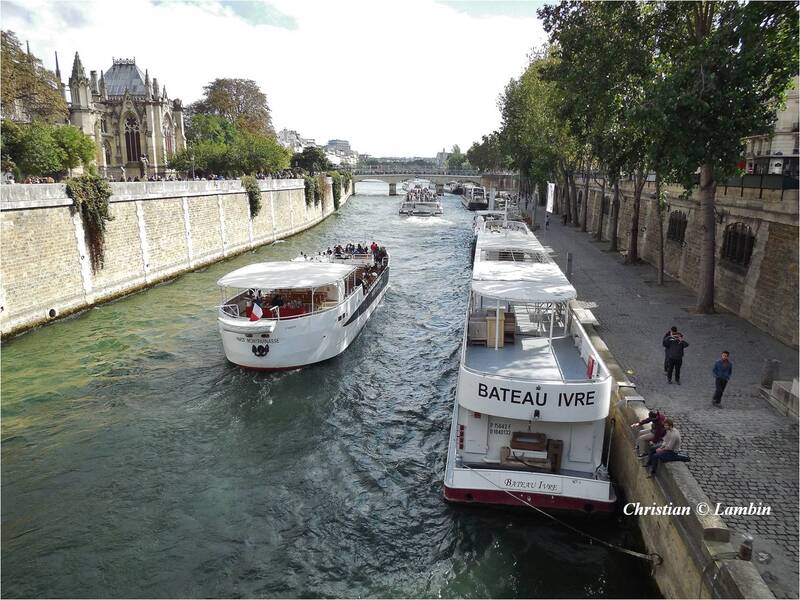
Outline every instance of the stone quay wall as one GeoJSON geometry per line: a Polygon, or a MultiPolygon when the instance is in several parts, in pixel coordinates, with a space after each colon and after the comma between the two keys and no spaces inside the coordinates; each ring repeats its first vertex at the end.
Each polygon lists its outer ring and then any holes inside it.
{"type": "MultiPolygon", "coordinates": [[[[798,190],[768,190],[719,186],[716,195],[716,235],[717,257],[715,273],[715,304],[740,316],[790,346],[798,348],[798,190]],[[751,228],[755,241],[749,265],[743,266],[720,259],[725,227],[740,221],[751,228]]],[[[667,206],[663,216],[665,273],[692,289],[697,288],[699,281],[702,227],[697,190],[688,198],[683,196],[683,187],[664,185],[667,206]],[[678,210],[687,216],[687,225],[683,242],[668,240],[666,235],[670,214],[678,210]]],[[[640,257],[653,265],[658,265],[658,224],[654,182],[647,182],[642,193],[638,244],[640,257]]],[[[613,188],[607,185],[605,191],[605,202],[601,204],[601,187],[593,180],[589,186],[587,229],[596,233],[602,209],[603,240],[611,238],[611,204],[613,200],[613,188]]],[[[621,182],[620,187],[620,212],[617,232],[621,252],[629,247],[631,214],[633,207],[633,187],[631,182],[621,182]]],[[[578,181],[577,189],[582,202],[583,181],[578,181]]]]}
{"type": "MultiPolygon", "coordinates": [[[[208,181],[111,183],[110,212],[114,219],[106,224],[104,265],[96,274],[92,272],[83,224],[63,184],[7,185],[0,187],[0,334],[5,338],[41,324],[152,285],[185,272],[310,228],[334,212],[332,181],[329,177],[323,199],[319,205],[306,206],[303,179],[260,180],[262,210],[251,220],[247,193],[238,180],[208,181]]],[[[342,190],[341,204],[345,203],[352,191],[342,190]]]]}

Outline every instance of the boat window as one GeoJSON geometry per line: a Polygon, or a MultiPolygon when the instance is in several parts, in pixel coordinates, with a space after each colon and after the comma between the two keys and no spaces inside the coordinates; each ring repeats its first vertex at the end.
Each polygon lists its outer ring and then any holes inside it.
{"type": "Polygon", "coordinates": [[[541,253],[512,249],[492,249],[484,251],[483,260],[494,261],[506,261],[515,262],[538,263],[549,263],[549,258],[541,253]]]}

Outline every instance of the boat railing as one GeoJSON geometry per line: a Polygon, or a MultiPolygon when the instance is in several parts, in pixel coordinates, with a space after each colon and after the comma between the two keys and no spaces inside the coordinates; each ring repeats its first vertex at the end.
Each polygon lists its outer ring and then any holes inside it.
{"type": "Polygon", "coordinates": [[[234,318],[238,318],[242,316],[239,312],[239,308],[237,304],[227,303],[215,307],[220,310],[224,315],[234,318]]]}

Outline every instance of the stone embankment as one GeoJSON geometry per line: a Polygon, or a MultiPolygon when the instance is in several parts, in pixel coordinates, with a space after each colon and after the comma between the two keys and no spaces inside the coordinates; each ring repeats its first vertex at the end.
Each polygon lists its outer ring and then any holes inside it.
{"type": "MultiPolygon", "coordinates": [[[[262,206],[258,216],[251,218],[248,196],[239,181],[202,181],[111,183],[110,212],[114,220],[108,223],[105,238],[104,265],[96,273],[92,271],[82,222],[62,184],[38,185],[9,184],[0,188],[0,278],[0,332],[4,338],[52,320],[155,284],[179,274],[310,228],[335,211],[330,178],[320,205],[306,205],[303,179],[259,180],[262,206]]],[[[342,205],[353,189],[342,191],[342,205]]]]}

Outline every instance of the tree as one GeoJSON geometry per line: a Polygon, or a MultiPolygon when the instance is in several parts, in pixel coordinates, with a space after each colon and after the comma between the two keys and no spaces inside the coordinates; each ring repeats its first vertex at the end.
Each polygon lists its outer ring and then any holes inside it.
{"type": "Polygon", "coordinates": [[[665,68],[655,91],[660,99],[668,134],[665,161],[673,178],[683,183],[687,190],[695,185],[695,173],[699,170],[699,191],[702,237],[697,303],[698,312],[713,312],[716,247],[715,198],[716,182],[734,172],[742,149],[742,138],[754,132],[768,132],[774,125],[777,109],[783,101],[786,89],[798,71],[797,51],[798,33],[797,2],[716,2],[705,0],[689,3],[663,3],[656,7],[661,33],[660,50],[665,68]]]}
{"type": "Polygon", "coordinates": [[[452,147],[451,153],[448,157],[446,161],[447,168],[451,170],[458,170],[462,168],[467,161],[467,157],[462,153],[458,145],[457,144],[452,147]]]}
{"type": "Polygon", "coordinates": [[[68,115],[67,103],[61,95],[55,74],[43,67],[41,60],[23,50],[13,31],[1,31],[0,36],[0,104],[3,114],[8,118],[27,121],[32,120],[39,120],[51,123],[64,122],[68,115]]]}
{"type": "Polygon", "coordinates": [[[291,159],[291,152],[280,145],[274,137],[255,133],[243,132],[232,146],[233,161],[239,169],[245,173],[250,174],[278,171],[288,167],[291,159]]]}
{"type": "Polygon", "coordinates": [[[72,169],[80,165],[88,166],[96,159],[96,145],[92,138],[86,135],[76,127],[66,125],[54,127],[51,132],[52,137],[55,143],[62,151],[62,169],[72,169]]]}
{"type": "Polygon", "coordinates": [[[496,131],[487,136],[483,135],[481,142],[474,142],[466,154],[469,163],[481,171],[488,171],[505,168],[507,161],[503,151],[499,133],[496,131]]]}
{"type": "Polygon", "coordinates": [[[323,149],[315,146],[307,146],[301,153],[297,153],[292,157],[291,162],[292,167],[302,168],[309,173],[313,173],[326,171],[330,169],[329,162],[323,149]]]}
{"type": "Polygon", "coordinates": [[[191,112],[196,115],[200,114],[221,116],[241,130],[256,133],[274,136],[274,129],[272,123],[266,95],[262,92],[255,81],[247,79],[218,78],[204,87],[204,98],[191,106],[191,112]]]}
{"type": "Polygon", "coordinates": [[[55,141],[50,127],[45,123],[35,122],[23,128],[17,150],[18,154],[15,158],[16,163],[24,175],[39,176],[55,176],[62,170],[66,157],[64,152],[55,141]]]}

